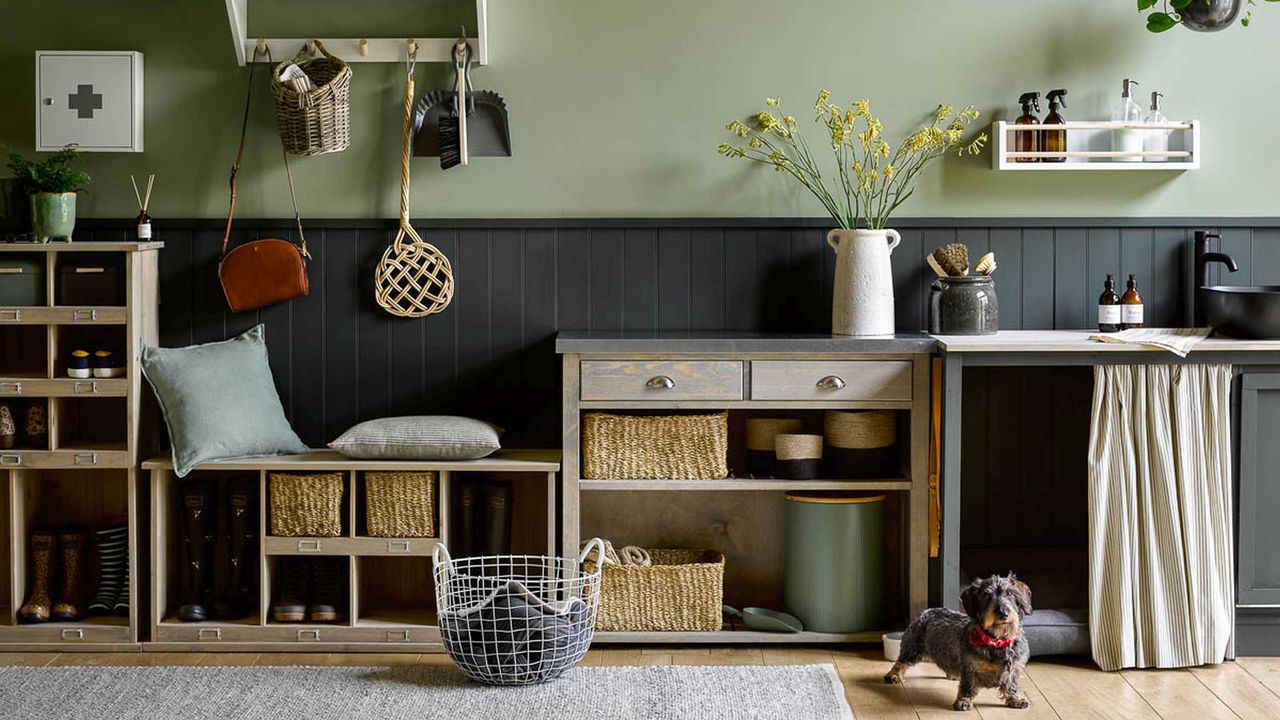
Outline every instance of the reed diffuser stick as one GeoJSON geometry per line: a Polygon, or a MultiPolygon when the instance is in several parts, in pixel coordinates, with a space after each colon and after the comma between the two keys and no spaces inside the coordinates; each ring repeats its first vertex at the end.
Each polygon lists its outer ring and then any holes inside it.
{"type": "Polygon", "coordinates": [[[131,173],[130,178],[131,182],[140,210],[144,209],[143,201],[138,189],[137,185],[136,180],[131,173]]]}
{"type": "MultiPolygon", "coordinates": [[[[142,210],[145,214],[149,206],[149,202],[152,192],[155,176],[153,172],[148,179],[145,196],[142,202],[142,210]]],[[[136,192],[136,185],[135,190],[136,192]]]]}

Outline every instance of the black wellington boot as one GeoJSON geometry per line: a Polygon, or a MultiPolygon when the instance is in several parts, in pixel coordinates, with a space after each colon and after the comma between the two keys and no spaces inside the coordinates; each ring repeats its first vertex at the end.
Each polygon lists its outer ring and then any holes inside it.
{"type": "Polygon", "coordinates": [[[511,532],[514,495],[512,483],[506,481],[488,481],[483,486],[484,503],[483,518],[482,546],[477,554],[488,555],[507,555],[511,553],[511,532]]]}
{"type": "Polygon", "coordinates": [[[214,518],[209,517],[213,507],[213,485],[206,479],[185,480],[181,488],[181,522],[186,561],[183,568],[184,582],[183,602],[178,611],[178,619],[185,622],[201,622],[209,619],[208,601],[213,544],[214,518]]]}
{"type": "Polygon", "coordinates": [[[234,479],[230,482],[227,493],[224,516],[226,517],[227,535],[225,563],[225,594],[218,596],[222,606],[221,616],[231,620],[246,617],[256,604],[255,581],[257,566],[257,541],[258,523],[256,510],[259,498],[257,480],[234,479]]]}

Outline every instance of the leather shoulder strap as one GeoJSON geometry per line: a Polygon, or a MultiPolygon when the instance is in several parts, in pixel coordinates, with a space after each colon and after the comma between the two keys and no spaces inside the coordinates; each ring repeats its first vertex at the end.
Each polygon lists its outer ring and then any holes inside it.
{"type": "MultiPolygon", "coordinates": [[[[229,182],[230,194],[228,217],[224,232],[221,253],[224,257],[228,249],[237,194],[237,176],[243,157],[246,141],[253,89],[253,66],[259,51],[255,48],[252,60],[248,63],[249,77],[239,145],[236,160],[231,170],[229,182]]],[[[300,251],[304,259],[310,258],[297,204],[294,180],[289,166],[288,153],[282,144],[282,151],[294,214],[300,242],[300,251]]],[[[266,51],[269,73],[273,65],[269,48],[266,51]]]]}

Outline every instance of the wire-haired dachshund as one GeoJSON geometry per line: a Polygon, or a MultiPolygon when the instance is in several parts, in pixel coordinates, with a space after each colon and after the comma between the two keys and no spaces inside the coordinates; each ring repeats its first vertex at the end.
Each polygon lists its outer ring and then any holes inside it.
{"type": "Polygon", "coordinates": [[[976,580],[960,595],[965,613],[945,608],[928,609],[907,627],[901,640],[899,658],[884,678],[885,683],[902,683],[907,668],[924,660],[931,660],[951,679],[959,679],[959,691],[952,708],[962,711],[970,710],[979,688],[997,687],[1007,706],[1017,708],[1028,708],[1031,702],[1019,689],[1020,676],[1029,658],[1029,647],[1022,630],[1022,617],[1032,613],[1031,592],[1028,586],[1011,574],[976,580]]]}

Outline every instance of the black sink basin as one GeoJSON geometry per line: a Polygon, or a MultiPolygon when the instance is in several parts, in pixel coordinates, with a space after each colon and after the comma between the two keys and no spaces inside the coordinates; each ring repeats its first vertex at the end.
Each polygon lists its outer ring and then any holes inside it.
{"type": "Polygon", "coordinates": [[[1280,286],[1204,286],[1197,289],[1197,307],[1201,310],[1204,323],[1213,327],[1216,334],[1245,339],[1280,339],[1280,286]]]}

